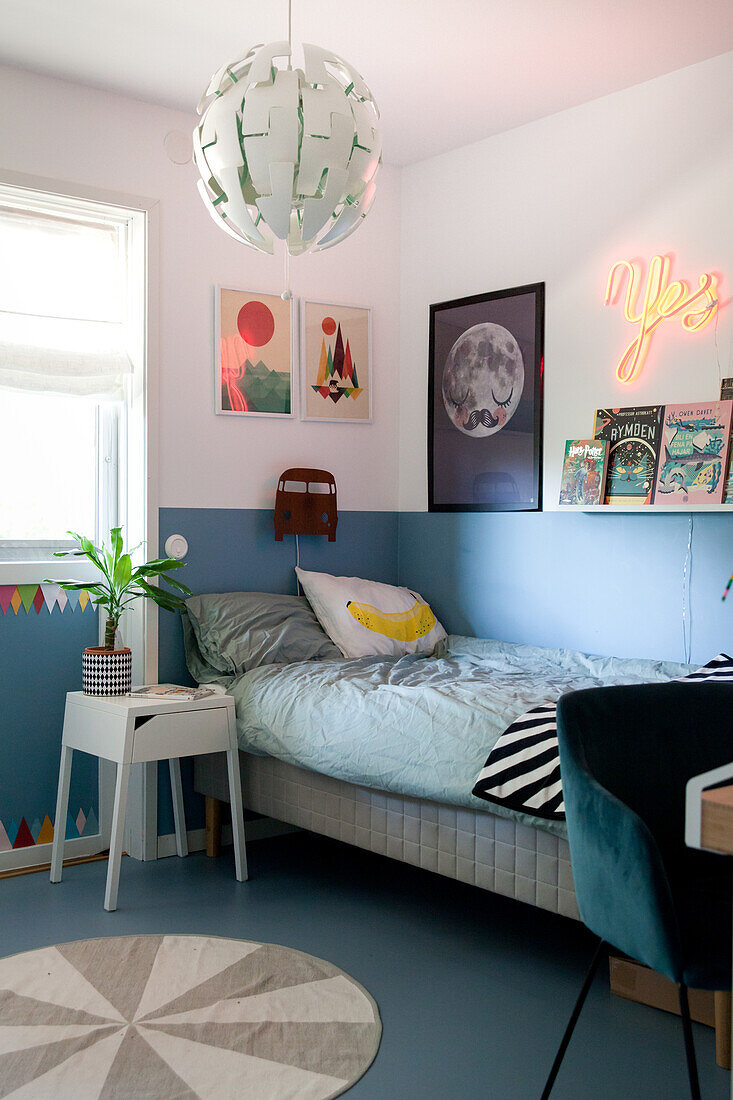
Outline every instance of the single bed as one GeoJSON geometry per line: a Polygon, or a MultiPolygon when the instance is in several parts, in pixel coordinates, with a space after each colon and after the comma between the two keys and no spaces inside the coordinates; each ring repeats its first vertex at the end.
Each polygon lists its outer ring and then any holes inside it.
{"type": "MultiPolygon", "coordinates": [[[[376,656],[344,659],[324,645],[304,660],[282,658],[302,655],[302,644],[286,648],[269,622],[258,636],[255,657],[239,648],[241,633],[253,619],[245,605],[232,606],[232,594],[196,598],[184,623],[187,658],[193,677],[235,697],[246,807],[254,811],[572,917],[577,915],[564,822],[545,820],[501,806],[491,806],[471,793],[475,780],[493,744],[512,721],[538,703],[559,698],[566,691],[611,684],[665,681],[686,674],[687,666],[664,662],[611,658],[450,635],[440,655],[376,656]]],[[[200,757],[195,764],[195,788],[209,799],[227,801],[225,769],[217,757],[200,757]]],[[[280,611],[302,613],[294,597],[276,597],[285,602],[280,611]]]]}

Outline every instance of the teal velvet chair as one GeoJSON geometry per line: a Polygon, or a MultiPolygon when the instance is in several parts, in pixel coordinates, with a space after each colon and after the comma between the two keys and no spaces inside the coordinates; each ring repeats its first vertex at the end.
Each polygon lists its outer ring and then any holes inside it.
{"type": "Polygon", "coordinates": [[[565,695],[558,704],[558,742],[573,876],[581,919],[601,939],[542,1095],[548,1098],[574,1027],[607,944],[677,982],[691,1094],[694,1099],[700,1096],[687,994],[688,987],[721,990],[731,989],[731,864],[729,858],[685,847],[685,785],[692,776],[733,761],[733,683],[670,683],[590,689],[565,695]]]}

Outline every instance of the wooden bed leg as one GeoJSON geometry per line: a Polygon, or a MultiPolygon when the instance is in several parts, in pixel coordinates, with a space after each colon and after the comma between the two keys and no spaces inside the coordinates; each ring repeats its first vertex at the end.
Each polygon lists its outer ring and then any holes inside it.
{"type": "Polygon", "coordinates": [[[221,801],[207,795],[205,799],[206,821],[206,853],[210,858],[220,855],[222,823],[222,806],[221,801]]]}
{"type": "Polygon", "coordinates": [[[716,1051],[716,1061],[718,1066],[725,1069],[731,1070],[731,992],[723,991],[714,991],[716,1051]]]}

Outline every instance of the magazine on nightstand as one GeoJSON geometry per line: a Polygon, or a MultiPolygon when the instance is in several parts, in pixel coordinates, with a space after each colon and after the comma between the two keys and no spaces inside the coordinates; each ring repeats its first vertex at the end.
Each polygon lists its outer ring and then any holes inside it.
{"type": "Polygon", "coordinates": [[[194,701],[212,696],[216,693],[210,688],[199,687],[199,688],[167,684],[159,684],[134,688],[128,693],[130,696],[144,698],[194,701]]]}

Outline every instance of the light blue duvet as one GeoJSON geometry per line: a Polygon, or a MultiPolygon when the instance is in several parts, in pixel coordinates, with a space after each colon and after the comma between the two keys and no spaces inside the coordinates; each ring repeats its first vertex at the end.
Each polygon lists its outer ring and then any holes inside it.
{"type": "Polygon", "coordinates": [[[555,699],[570,690],[613,684],[666,681],[688,673],[687,665],[645,660],[596,657],[573,652],[450,635],[447,656],[440,658],[411,655],[399,659],[381,656],[260,666],[227,683],[227,692],[235,697],[240,747],[360,785],[464,807],[486,810],[563,834],[564,824],[542,820],[478,800],[471,792],[479,772],[498,737],[512,721],[535,705],[555,699]]]}

